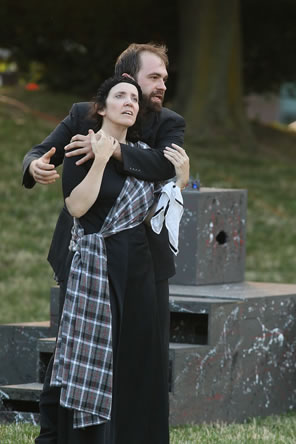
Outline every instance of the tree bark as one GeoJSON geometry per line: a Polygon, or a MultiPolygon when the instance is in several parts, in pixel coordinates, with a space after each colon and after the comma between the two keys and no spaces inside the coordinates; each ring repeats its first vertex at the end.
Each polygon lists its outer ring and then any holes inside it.
{"type": "Polygon", "coordinates": [[[251,133],[243,106],[241,47],[240,18],[240,5],[239,0],[187,0],[183,2],[179,1],[181,39],[178,87],[176,108],[185,116],[187,126],[186,133],[190,141],[203,142],[224,141],[229,139],[239,141],[251,139],[251,133]]]}

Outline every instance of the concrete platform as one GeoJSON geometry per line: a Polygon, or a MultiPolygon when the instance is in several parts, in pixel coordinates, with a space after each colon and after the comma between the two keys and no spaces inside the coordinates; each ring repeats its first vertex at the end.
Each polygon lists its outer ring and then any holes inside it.
{"type": "MultiPolygon", "coordinates": [[[[296,285],[249,282],[232,284],[195,286],[170,285],[171,335],[170,342],[170,423],[174,425],[220,421],[227,422],[242,422],[251,417],[283,413],[296,408],[296,285]]],[[[13,347],[11,354],[9,347],[4,349],[10,365],[14,365],[19,370],[11,372],[15,380],[0,388],[0,397],[2,401],[0,408],[0,423],[17,422],[38,422],[38,401],[42,387],[41,383],[30,383],[34,378],[37,365],[49,358],[54,348],[55,338],[42,336],[48,331],[48,324],[18,325],[0,326],[3,340],[8,338],[13,347]],[[25,355],[30,357],[30,368],[33,368],[29,379],[25,355]],[[23,365],[24,373],[20,374],[23,365]],[[12,355],[17,350],[17,356],[12,355]]]]}
{"type": "MultiPolygon", "coordinates": [[[[172,380],[170,398],[170,419],[172,425],[218,421],[231,422],[241,422],[251,417],[283,413],[296,408],[296,285],[248,282],[234,285],[189,287],[181,286],[171,288],[171,307],[183,309],[193,317],[200,316],[200,309],[203,299],[208,302],[212,296],[215,303],[209,305],[210,310],[205,310],[204,316],[208,316],[208,337],[204,347],[179,350],[175,349],[172,370],[172,380]],[[221,297],[220,304],[217,303],[217,296],[221,297]],[[225,297],[234,297],[231,301],[225,297]]],[[[184,321],[183,325],[188,327],[188,323],[184,321]]]]}

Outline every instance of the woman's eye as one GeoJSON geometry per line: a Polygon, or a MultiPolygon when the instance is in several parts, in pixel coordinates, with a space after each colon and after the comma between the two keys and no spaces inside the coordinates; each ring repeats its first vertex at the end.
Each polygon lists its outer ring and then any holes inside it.
{"type": "Polygon", "coordinates": [[[133,102],[138,103],[138,99],[135,97],[131,100],[133,100],[133,102]]]}

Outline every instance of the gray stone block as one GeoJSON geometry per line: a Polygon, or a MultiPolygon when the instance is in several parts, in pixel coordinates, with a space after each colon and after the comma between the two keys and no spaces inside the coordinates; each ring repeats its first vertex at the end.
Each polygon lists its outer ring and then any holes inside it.
{"type": "MultiPolygon", "coordinates": [[[[232,286],[232,295],[239,290],[245,300],[226,302],[222,299],[214,304],[209,305],[209,337],[207,345],[196,345],[186,349],[183,345],[179,348],[175,347],[171,355],[171,369],[170,420],[172,425],[220,421],[229,422],[241,422],[251,417],[262,416],[283,413],[296,408],[296,365],[295,361],[296,349],[296,322],[295,318],[296,302],[296,285],[248,282],[232,286]]],[[[194,311],[194,297],[191,297],[191,313],[200,311],[200,298],[196,298],[196,307],[194,311]]],[[[172,296],[174,308],[184,309],[179,295],[176,305],[175,296],[172,296]]],[[[225,286],[218,285],[215,293],[218,299],[220,294],[225,295],[225,286]]],[[[205,287],[205,294],[213,293],[213,285],[210,290],[205,287]]],[[[188,309],[188,294],[183,299],[188,309]]]]}
{"type": "Polygon", "coordinates": [[[195,190],[183,191],[184,205],[184,212],[180,226],[179,253],[175,260],[176,268],[176,275],[169,281],[173,284],[198,285],[240,282],[244,280],[245,260],[246,226],[247,198],[247,190],[203,188],[199,191],[195,190]]]}
{"type": "Polygon", "coordinates": [[[49,336],[50,328],[49,322],[32,322],[30,323],[25,323],[0,325],[0,340],[1,344],[0,353],[0,384],[14,384],[30,382],[36,378],[37,368],[37,340],[49,336]]]}

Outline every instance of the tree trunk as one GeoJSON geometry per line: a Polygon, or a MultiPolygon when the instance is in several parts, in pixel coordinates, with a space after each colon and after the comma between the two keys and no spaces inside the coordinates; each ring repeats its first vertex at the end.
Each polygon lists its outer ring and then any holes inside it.
{"type": "Polygon", "coordinates": [[[181,24],[181,41],[177,98],[176,108],[184,115],[187,124],[186,135],[191,141],[207,143],[230,140],[239,141],[251,139],[251,133],[243,107],[241,63],[240,8],[239,0],[187,0],[183,2],[179,1],[179,5],[181,24]]]}

